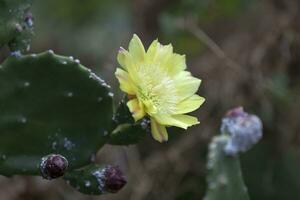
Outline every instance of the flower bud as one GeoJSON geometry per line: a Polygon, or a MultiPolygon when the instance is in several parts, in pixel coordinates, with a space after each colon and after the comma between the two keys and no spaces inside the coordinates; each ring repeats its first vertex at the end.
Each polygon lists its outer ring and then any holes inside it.
{"type": "Polygon", "coordinates": [[[104,171],[105,181],[105,185],[107,192],[114,193],[118,192],[127,182],[122,172],[119,167],[115,166],[107,166],[105,172],[104,171]]]}
{"type": "Polygon", "coordinates": [[[231,109],[222,120],[221,130],[222,134],[230,135],[230,137],[227,143],[224,148],[225,153],[232,156],[236,155],[240,152],[244,152],[248,150],[262,138],[262,123],[260,119],[256,115],[252,115],[245,112],[242,107],[231,109]]]}
{"type": "Polygon", "coordinates": [[[40,167],[42,177],[49,180],[60,177],[64,175],[68,167],[68,162],[66,158],[61,155],[57,154],[53,154],[43,157],[41,162],[40,167]]]}

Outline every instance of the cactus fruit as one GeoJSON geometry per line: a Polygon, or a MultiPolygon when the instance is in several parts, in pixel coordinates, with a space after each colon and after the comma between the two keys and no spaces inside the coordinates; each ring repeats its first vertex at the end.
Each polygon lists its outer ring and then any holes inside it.
{"type": "Polygon", "coordinates": [[[260,120],[257,116],[248,114],[249,113],[244,112],[242,108],[236,108],[229,111],[223,119],[221,129],[221,135],[214,137],[209,147],[209,152],[207,165],[208,173],[207,180],[208,186],[206,195],[204,200],[249,200],[247,189],[243,180],[238,153],[247,151],[262,138],[262,124],[260,120]]]}
{"type": "Polygon", "coordinates": [[[226,135],[230,135],[230,139],[226,146],[224,150],[226,154],[231,155],[235,155],[241,152],[245,152],[248,150],[261,139],[262,135],[262,123],[260,119],[256,115],[252,115],[245,112],[242,107],[238,107],[229,111],[223,119],[221,129],[221,133],[226,135]]]}
{"type": "Polygon", "coordinates": [[[33,34],[33,18],[31,13],[29,10],[31,6],[32,0],[0,0],[0,47],[7,44],[11,51],[18,54],[27,50],[29,50],[30,46],[31,37],[33,34]]]}
{"type": "Polygon", "coordinates": [[[93,195],[97,195],[107,193],[113,193],[117,192],[126,184],[126,180],[118,166],[103,166],[92,164],[78,170],[71,171],[65,174],[64,178],[67,182],[67,183],[71,185],[79,191],[86,194],[93,195]]]}
{"type": "Polygon", "coordinates": [[[60,177],[64,175],[68,167],[68,160],[64,157],[58,154],[52,154],[47,156],[46,155],[43,159],[42,157],[42,161],[40,165],[41,173],[42,177],[49,180],[60,177]]]}

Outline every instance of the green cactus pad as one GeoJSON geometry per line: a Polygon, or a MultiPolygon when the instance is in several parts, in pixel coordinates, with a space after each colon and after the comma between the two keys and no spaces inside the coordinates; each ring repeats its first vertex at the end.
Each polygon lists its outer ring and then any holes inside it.
{"type": "Polygon", "coordinates": [[[224,148],[227,142],[228,142],[229,136],[219,136],[215,137],[210,145],[207,167],[208,169],[208,174],[207,179],[208,187],[206,195],[205,200],[250,200],[247,192],[247,188],[244,183],[241,170],[238,156],[229,156],[224,153],[224,148]]]}
{"type": "Polygon", "coordinates": [[[135,144],[142,140],[149,132],[150,134],[149,122],[146,118],[141,120],[138,122],[134,122],[134,120],[126,104],[128,100],[127,98],[124,98],[120,103],[115,113],[113,118],[114,130],[111,132],[110,137],[108,143],[114,145],[128,145],[135,144]]]}
{"type": "Polygon", "coordinates": [[[18,51],[23,52],[29,49],[29,45],[31,40],[31,36],[33,35],[33,29],[32,31],[33,23],[31,14],[29,10],[31,6],[32,0],[0,0],[0,47],[6,44],[8,44],[12,52],[13,51],[18,51]]]}
{"type": "Polygon", "coordinates": [[[88,69],[72,58],[55,55],[51,50],[37,55],[29,55],[18,58],[14,57],[9,57],[0,67],[0,174],[8,176],[16,174],[22,174],[35,175],[39,174],[39,165],[42,157],[51,154],[60,154],[67,158],[70,170],[81,167],[90,163],[90,157],[108,140],[108,133],[111,127],[112,109],[112,93],[110,92],[107,84],[88,69]]]}
{"type": "Polygon", "coordinates": [[[80,192],[85,194],[94,195],[98,195],[104,193],[103,188],[103,184],[98,180],[96,175],[92,175],[95,174],[97,173],[95,172],[99,172],[99,174],[105,169],[103,168],[105,167],[92,164],[90,165],[83,168],[83,169],[71,171],[65,174],[64,178],[69,185],[70,185],[80,192]]]}

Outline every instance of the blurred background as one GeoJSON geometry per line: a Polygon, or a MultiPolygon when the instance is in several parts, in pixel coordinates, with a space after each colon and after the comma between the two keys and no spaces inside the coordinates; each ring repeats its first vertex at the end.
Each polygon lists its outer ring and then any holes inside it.
{"type": "MultiPolygon", "coordinates": [[[[38,177],[14,177],[10,179],[0,176],[0,200],[93,200],[99,199],[116,200],[198,200],[203,198],[206,187],[206,164],[207,146],[213,136],[219,133],[221,118],[228,109],[241,105],[250,113],[254,113],[261,117],[264,125],[264,136],[261,142],[248,152],[240,156],[245,180],[252,200],[293,200],[300,199],[300,125],[299,121],[300,97],[300,0],[294,0],[90,0],[86,1],[76,0],[44,0],[35,2],[32,10],[36,29],[30,52],[38,52],[50,49],[57,53],[78,58],[82,64],[92,69],[100,76],[106,79],[113,87],[117,96],[121,97],[116,80],[113,74],[117,66],[116,57],[120,45],[126,47],[133,33],[137,33],[147,46],[157,37],[162,44],[172,43],[176,53],[186,54],[189,70],[203,81],[198,93],[206,98],[205,104],[194,114],[201,120],[201,124],[191,128],[186,133],[173,129],[169,131],[171,137],[169,143],[161,144],[154,141],[150,135],[138,145],[126,147],[106,146],[97,153],[97,162],[118,165],[124,170],[129,183],[117,194],[94,197],[81,194],[75,191],[62,180],[46,181],[38,177]]],[[[8,52],[1,50],[2,58],[6,56],[8,52]]]]}

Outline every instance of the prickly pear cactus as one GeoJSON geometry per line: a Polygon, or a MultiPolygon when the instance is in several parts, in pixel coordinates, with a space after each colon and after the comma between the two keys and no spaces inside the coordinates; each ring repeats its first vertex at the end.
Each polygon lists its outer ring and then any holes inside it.
{"type": "Polygon", "coordinates": [[[30,47],[31,36],[33,35],[33,19],[32,15],[30,11],[32,0],[0,0],[0,47],[7,44],[12,52],[20,53],[25,51],[29,49],[30,47]]]}
{"type": "Polygon", "coordinates": [[[260,120],[257,116],[248,114],[249,113],[244,112],[242,108],[237,108],[229,111],[223,120],[221,129],[222,135],[214,137],[209,147],[208,163],[207,164],[208,174],[207,178],[208,188],[204,200],[249,200],[246,184],[244,183],[238,154],[248,150],[262,138],[262,125],[260,120]]]}
{"type": "MultiPolygon", "coordinates": [[[[150,132],[150,126],[149,115],[135,122],[125,102],[129,102],[126,98],[119,105],[115,113],[113,108],[112,93],[109,86],[99,77],[71,57],[57,55],[50,51],[38,54],[22,55],[30,46],[30,39],[32,35],[33,18],[30,12],[31,0],[0,0],[0,48],[7,44],[11,51],[11,56],[0,65],[0,174],[5,176],[22,175],[39,175],[49,180],[61,177],[68,183],[82,193],[93,195],[118,192],[127,182],[119,168],[115,166],[95,164],[93,160],[96,153],[104,144],[123,145],[136,144],[150,132]]],[[[167,139],[165,126],[152,121],[152,125],[158,134],[163,134],[165,140],[167,139]]],[[[128,48],[134,51],[133,45],[140,51],[140,41],[135,34],[128,48]]],[[[185,58],[172,53],[177,60],[178,69],[185,68],[185,58]]],[[[193,122],[186,123],[190,126],[199,123],[196,118],[188,116],[193,122]]],[[[198,80],[192,86],[199,88],[198,80]]],[[[169,49],[170,45],[164,47],[160,45],[159,48],[169,49]]],[[[203,101],[197,97],[199,106],[203,101]]],[[[194,105],[193,110],[198,106],[194,105]]],[[[186,75],[188,80],[190,75],[186,75]]],[[[156,40],[155,44],[159,44],[156,40]]]]}
{"type": "Polygon", "coordinates": [[[9,176],[15,174],[39,174],[39,165],[42,157],[52,153],[64,155],[69,162],[69,169],[74,169],[83,166],[89,162],[91,155],[106,143],[110,129],[110,124],[112,116],[112,95],[106,83],[89,70],[71,58],[59,56],[50,51],[40,54],[23,56],[19,58],[13,57],[8,58],[1,66],[0,73],[0,131],[1,135],[0,146],[1,161],[0,162],[0,170],[3,175],[9,176]]]}
{"type": "Polygon", "coordinates": [[[229,156],[224,153],[224,149],[229,139],[228,136],[219,136],[214,138],[211,144],[210,144],[208,161],[207,166],[209,173],[207,178],[208,186],[206,197],[205,196],[204,200],[250,200],[247,192],[247,188],[244,183],[240,166],[239,158],[235,156],[229,156]]]}
{"type": "Polygon", "coordinates": [[[107,143],[118,145],[124,145],[135,144],[146,135],[147,123],[135,123],[127,107],[121,104],[114,115],[112,101],[113,94],[106,83],[96,75],[71,57],[59,56],[50,51],[39,54],[22,55],[29,47],[32,34],[33,18],[30,12],[31,0],[0,0],[0,47],[8,45],[13,54],[0,67],[0,174],[5,176],[20,175],[40,175],[44,178],[50,180],[55,178],[64,177],[67,182],[79,191],[88,194],[115,193],[125,185],[126,181],[119,168],[108,166],[97,166],[91,159],[102,146],[107,143]]]}

